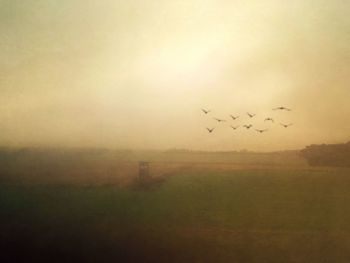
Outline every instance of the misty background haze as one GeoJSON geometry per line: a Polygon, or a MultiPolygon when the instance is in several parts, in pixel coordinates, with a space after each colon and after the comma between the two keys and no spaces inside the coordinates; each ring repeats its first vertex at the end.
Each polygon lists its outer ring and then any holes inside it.
{"type": "Polygon", "coordinates": [[[171,1],[132,1],[42,0],[30,1],[0,0],[0,146],[55,146],[149,149],[185,148],[203,150],[235,150],[244,149],[264,151],[301,148],[311,143],[337,143],[349,140],[350,90],[349,86],[350,72],[350,2],[341,0],[285,1],[205,1],[201,0],[171,1]],[[201,113],[201,108],[210,108],[214,117],[229,119],[229,114],[242,115],[249,111],[257,114],[255,124],[264,129],[264,117],[273,117],[280,122],[295,123],[288,130],[277,126],[262,135],[244,130],[234,132],[228,127],[222,128],[201,113]],[[289,113],[272,113],[271,109],[282,105],[294,109],[289,113]],[[204,127],[218,126],[214,134],[208,134],[204,127]]]}

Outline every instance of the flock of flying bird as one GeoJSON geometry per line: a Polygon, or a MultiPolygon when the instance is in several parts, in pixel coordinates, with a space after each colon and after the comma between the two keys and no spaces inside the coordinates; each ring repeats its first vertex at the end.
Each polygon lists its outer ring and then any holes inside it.
{"type": "MultiPolygon", "coordinates": [[[[281,107],[274,108],[273,111],[290,111],[292,110],[288,108],[283,106],[279,106],[281,107]]],[[[268,117],[264,119],[264,122],[270,122],[274,123],[275,121],[273,118],[269,117],[268,117]]],[[[223,122],[227,122],[227,120],[214,117],[213,119],[215,120],[219,123],[223,122]]],[[[292,123],[287,124],[283,123],[279,123],[282,127],[287,128],[293,125],[292,123]]],[[[254,126],[251,124],[246,124],[242,126],[248,130],[252,128],[254,126]]],[[[249,118],[250,119],[254,118],[257,115],[248,112],[246,113],[249,118]]],[[[267,129],[255,129],[256,132],[263,133],[269,130],[267,129]]],[[[238,116],[232,115],[228,115],[233,119],[231,120],[235,121],[241,116],[237,115],[238,116]]],[[[212,110],[201,109],[204,114],[207,115],[212,112],[210,111],[212,110]]],[[[206,128],[209,133],[212,133],[215,129],[215,127],[211,128],[206,128]]],[[[238,129],[241,126],[231,126],[233,125],[229,126],[234,130],[238,129]]]]}

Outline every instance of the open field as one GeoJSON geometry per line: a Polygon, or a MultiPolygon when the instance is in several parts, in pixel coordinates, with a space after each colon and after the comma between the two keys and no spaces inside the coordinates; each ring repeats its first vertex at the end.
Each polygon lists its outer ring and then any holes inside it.
{"type": "Polygon", "coordinates": [[[0,204],[0,262],[26,262],[30,261],[57,262],[257,262],[350,262],[350,170],[337,168],[310,168],[294,154],[276,154],[246,155],[237,153],[229,155],[221,153],[210,155],[201,154],[181,155],[153,154],[153,160],[144,155],[142,159],[151,160],[151,175],[164,179],[160,183],[148,188],[139,189],[134,187],[137,183],[137,160],[140,156],[131,157],[124,154],[99,153],[94,155],[60,154],[55,156],[34,154],[16,155],[3,154],[1,158],[0,204]]]}

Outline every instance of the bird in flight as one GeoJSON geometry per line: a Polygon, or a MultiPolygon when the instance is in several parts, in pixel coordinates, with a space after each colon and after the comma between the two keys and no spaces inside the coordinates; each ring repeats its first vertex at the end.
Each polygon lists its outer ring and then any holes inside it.
{"type": "Polygon", "coordinates": [[[203,109],[201,110],[205,113],[203,114],[207,114],[211,112],[211,110],[207,110],[203,109]]]}
{"type": "Polygon", "coordinates": [[[251,118],[252,118],[257,114],[252,114],[248,112],[247,111],[247,115],[251,118]]]}
{"type": "Polygon", "coordinates": [[[206,128],[210,134],[211,133],[213,132],[215,128],[211,128],[210,130],[210,128],[206,128]]]}
{"type": "Polygon", "coordinates": [[[269,121],[273,122],[275,121],[271,118],[269,117],[264,120],[265,121],[269,121]]]}
{"type": "Polygon", "coordinates": [[[238,116],[230,115],[230,117],[234,120],[235,120],[240,117],[238,116]]]}
{"type": "Polygon", "coordinates": [[[288,124],[286,124],[280,123],[280,126],[281,124],[284,128],[288,128],[289,126],[294,125],[292,123],[288,124]]]}
{"type": "Polygon", "coordinates": [[[273,109],[274,110],[282,110],[291,111],[291,109],[281,106],[273,109]]]}
{"type": "Polygon", "coordinates": [[[221,122],[226,122],[226,120],[215,118],[214,119],[220,123],[221,122]]]}
{"type": "Polygon", "coordinates": [[[235,130],[241,126],[229,126],[234,130],[235,130]]]}
{"type": "Polygon", "coordinates": [[[266,132],[268,129],[260,130],[262,129],[255,129],[257,132],[262,133],[266,132]]]}
{"type": "Polygon", "coordinates": [[[243,127],[247,128],[245,129],[250,129],[252,126],[250,123],[249,125],[244,125],[243,127]]]}

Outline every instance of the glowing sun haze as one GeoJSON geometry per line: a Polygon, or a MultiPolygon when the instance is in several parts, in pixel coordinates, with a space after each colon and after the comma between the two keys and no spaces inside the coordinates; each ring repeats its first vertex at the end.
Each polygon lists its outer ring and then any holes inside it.
{"type": "Polygon", "coordinates": [[[220,1],[190,0],[159,1],[149,0],[122,1],[108,0],[99,1],[85,0],[30,0],[26,1],[0,0],[0,144],[7,146],[57,146],[153,149],[182,148],[208,150],[236,150],[245,149],[262,151],[296,149],[312,143],[336,143],[350,140],[350,89],[349,85],[350,75],[350,1],[336,0],[285,1],[275,0],[220,1]],[[257,128],[269,128],[265,134],[239,129],[234,131],[228,126],[250,124],[257,128]],[[292,108],[292,112],[279,112],[270,110],[280,105],[292,108]],[[212,117],[227,119],[228,123],[218,124],[212,117]],[[266,117],[274,117],[276,124],[263,122],[266,117]],[[236,121],[230,121],[229,114],[242,116],[236,121]],[[200,108],[212,109],[211,114],[204,115],[200,108]],[[295,124],[286,130],[279,122],[295,124]],[[207,132],[206,127],[217,127],[211,135],[207,132]],[[245,112],[257,113],[250,121],[245,112]]]}

